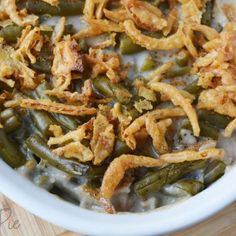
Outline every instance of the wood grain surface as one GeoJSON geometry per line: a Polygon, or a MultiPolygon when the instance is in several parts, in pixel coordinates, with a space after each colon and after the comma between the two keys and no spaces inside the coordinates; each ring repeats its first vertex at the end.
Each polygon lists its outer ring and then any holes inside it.
{"type": "MultiPolygon", "coordinates": [[[[4,195],[0,194],[0,235],[3,236],[83,236],[80,234],[74,233],[59,227],[51,224],[35,216],[8,199],[4,195]]],[[[222,236],[220,235],[235,236],[236,234],[236,202],[214,216],[207,220],[190,228],[174,233],[167,235],[170,236],[222,236]]]]}

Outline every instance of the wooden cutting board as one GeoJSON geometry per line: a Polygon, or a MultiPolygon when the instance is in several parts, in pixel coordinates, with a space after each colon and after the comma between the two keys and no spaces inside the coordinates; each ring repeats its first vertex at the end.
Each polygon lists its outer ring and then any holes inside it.
{"type": "MultiPolygon", "coordinates": [[[[81,236],[83,235],[71,232],[57,226],[51,224],[35,216],[8,199],[4,195],[0,194],[0,235],[3,236],[81,236]]],[[[207,220],[190,228],[168,235],[169,236],[210,236],[222,236],[220,235],[235,236],[236,234],[236,202],[235,202],[214,216],[207,220]]]]}

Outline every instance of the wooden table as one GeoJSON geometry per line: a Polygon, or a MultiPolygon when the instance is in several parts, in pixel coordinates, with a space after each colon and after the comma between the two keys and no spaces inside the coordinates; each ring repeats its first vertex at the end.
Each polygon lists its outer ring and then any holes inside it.
{"type": "MultiPolygon", "coordinates": [[[[4,196],[5,195],[0,194],[0,209],[5,209],[0,211],[1,215],[0,220],[1,224],[0,233],[1,236],[82,236],[79,234],[73,233],[59,227],[51,224],[39,218],[28,212],[4,196]]],[[[199,224],[187,229],[168,235],[169,236],[221,236],[219,235],[236,236],[236,202],[225,209],[209,219],[199,224]]]]}

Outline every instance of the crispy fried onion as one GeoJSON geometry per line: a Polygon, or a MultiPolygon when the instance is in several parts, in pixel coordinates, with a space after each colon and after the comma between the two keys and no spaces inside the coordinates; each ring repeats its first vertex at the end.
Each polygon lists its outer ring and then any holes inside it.
{"type": "Polygon", "coordinates": [[[169,13],[167,19],[167,26],[163,28],[163,31],[162,29],[164,36],[167,36],[172,30],[175,25],[175,24],[177,20],[178,13],[176,8],[173,8],[169,13]]]}
{"type": "Polygon", "coordinates": [[[42,0],[45,2],[53,6],[57,6],[59,4],[59,0],[42,0]]]}
{"type": "Polygon", "coordinates": [[[75,116],[93,115],[97,112],[96,108],[88,107],[87,107],[83,105],[80,106],[63,104],[64,103],[59,103],[44,99],[39,100],[29,99],[19,99],[15,100],[9,101],[4,104],[7,107],[19,107],[17,106],[24,108],[38,110],[44,110],[50,112],[75,116]]]}
{"type": "Polygon", "coordinates": [[[66,19],[65,17],[61,17],[56,24],[52,34],[51,41],[54,44],[60,41],[63,35],[65,28],[66,19]]]}
{"type": "Polygon", "coordinates": [[[110,20],[119,23],[117,22],[122,22],[128,19],[129,18],[127,14],[126,9],[122,7],[120,7],[120,8],[112,10],[110,10],[104,9],[103,11],[107,19],[108,18],[110,20]]]}
{"type": "Polygon", "coordinates": [[[85,6],[83,11],[85,18],[90,19],[96,18],[97,19],[101,19],[103,16],[103,9],[105,8],[108,1],[109,0],[86,0],[85,2],[85,6]]]}
{"type": "Polygon", "coordinates": [[[159,92],[165,94],[172,102],[175,106],[181,106],[185,112],[189,119],[193,129],[193,132],[195,136],[199,136],[200,131],[200,127],[199,126],[196,112],[189,101],[189,99],[184,98],[184,96],[180,93],[178,89],[177,89],[173,86],[165,83],[159,82],[153,82],[155,83],[150,83],[150,88],[157,92],[159,92]]]}
{"type": "Polygon", "coordinates": [[[116,35],[116,33],[112,33],[108,34],[105,40],[96,44],[91,46],[92,48],[103,49],[109,47],[114,47],[116,44],[116,39],[115,41],[116,35]]]}
{"type": "Polygon", "coordinates": [[[184,90],[180,90],[181,95],[186,99],[189,100],[190,104],[191,103],[195,100],[195,96],[188,92],[184,90]]]}
{"type": "MultiPolygon", "coordinates": [[[[9,19],[5,19],[7,20],[1,20],[0,22],[0,26],[4,28],[8,26],[13,25],[13,22],[9,19]]],[[[0,20],[1,18],[1,5],[0,7],[0,20]]]]}
{"type": "Polygon", "coordinates": [[[5,10],[3,6],[2,5],[1,3],[0,6],[0,20],[3,21],[10,21],[12,25],[12,22],[9,18],[8,20],[8,15],[7,15],[5,10]]]}
{"type": "Polygon", "coordinates": [[[139,96],[144,98],[149,101],[155,102],[157,100],[156,95],[154,91],[146,87],[145,83],[144,82],[144,81],[136,79],[134,83],[134,84],[138,91],[138,94],[139,96]]]}
{"type": "Polygon", "coordinates": [[[65,146],[57,148],[52,151],[53,153],[59,156],[62,156],[66,158],[75,158],[82,162],[84,162],[91,161],[93,158],[93,154],[91,150],[90,149],[79,142],[74,142],[70,143],[65,145],[65,146]]]}
{"type": "Polygon", "coordinates": [[[87,58],[91,64],[93,64],[91,77],[94,78],[95,78],[100,74],[106,73],[106,75],[112,82],[116,83],[120,81],[121,80],[121,76],[120,71],[121,73],[120,66],[121,64],[119,55],[118,54],[112,53],[106,54],[100,49],[94,49],[90,48],[89,50],[89,54],[87,57],[87,58]]]}
{"type": "Polygon", "coordinates": [[[112,196],[116,188],[120,182],[123,178],[126,170],[133,168],[144,167],[156,167],[161,166],[166,163],[165,162],[161,160],[148,157],[144,156],[140,156],[124,154],[119,157],[115,158],[110,164],[104,175],[101,187],[100,196],[103,199],[110,199],[112,196]]]}
{"type": "Polygon", "coordinates": [[[129,16],[135,23],[139,27],[150,31],[155,32],[162,29],[167,26],[167,22],[165,18],[163,16],[161,11],[156,7],[149,3],[144,1],[134,0],[123,0],[121,1],[125,8],[129,16]]]}
{"type": "Polygon", "coordinates": [[[40,29],[39,27],[35,27],[32,29],[31,30],[31,26],[27,26],[22,32],[22,34],[17,43],[16,47],[17,49],[15,54],[18,60],[23,61],[21,62],[26,63],[25,58],[26,57],[28,57],[31,63],[33,64],[36,62],[36,58],[32,53],[32,51],[37,52],[39,52],[41,49],[43,45],[43,37],[40,33],[40,29]]]}
{"type": "Polygon", "coordinates": [[[91,141],[91,148],[94,154],[95,159],[94,157],[93,163],[94,165],[98,165],[102,162],[112,153],[115,140],[115,136],[114,132],[113,125],[109,123],[107,117],[100,113],[99,112],[96,118],[93,123],[93,135],[91,141]]]}
{"type": "Polygon", "coordinates": [[[135,109],[141,113],[145,111],[152,110],[153,108],[153,106],[151,102],[145,99],[140,99],[139,101],[135,101],[134,103],[134,107],[137,108],[135,109]]]}
{"type": "Polygon", "coordinates": [[[124,140],[129,147],[133,150],[136,148],[136,143],[135,134],[141,130],[145,125],[146,120],[149,115],[157,120],[160,120],[173,117],[178,117],[185,116],[185,115],[184,111],[180,108],[166,108],[164,109],[157,109],[150,112],[146,113],[143,115],[134,120],[124,131],[122,135],[123,140],[124,140]]]}
{"type": "Polygon", "coordinates": [[[213,87],[213,88],[219,85],[234,85],[236,82],[235,70],[236,62],[236,43],[235,45],[236,38],[235,33],[236,35],[236,23],[228,23],[220,34],[220,38],[216,38],[206,43],[203,47],[208,52],[205,56],[200,57],[195,61],[193,71],[198,72],[199,78],[199,85],[204,88],[213,87]]]}
{"type": "Polygon", "coordinates": [[[216,39],[220,37],[220,34],[213,28],[209,27],[205,25],[194,23],[192,23],[190,24],[193,31],[196,31],[202,33],[207,39],[208,40],[212,40],[216,39]]]}
{"type": "Polygon", "coordinates": [[[212,148],[208,148],[210,149],[206,149],[198,151],[191,151],[187,150],[179,152],[174,153],[170,153],[164,154],[160,156],[160,159],[169,163],[178,163],[186,161],[205,160],[203,159],[214,158],[223,158],[224,156],[224,150],[222,149],[212,148]]]}
{"type": "Polygon", "coordinates": [[[123,23],[126,34],[137,44],[142,46],[149,50],[162,50],[179,49],[185,46],[183,40],[183,34],[182,25],[181,23],[176,33],[168,37],[164,38],[158,39],[144,35],[141,31],[136,28],[134,22],[131,20],[127,20],[123,23]]]}
{"type": "Polygon", "coordinates": [[[236,104],[235,106],[236,98],[235,94],[236,88],[235,84],[234,86],[219,86],[214,89],[210,89],[202,91],[199,97],[197,107],[209,110],[213,110],[218,113],[232,117],[236,117],[236,104]]]}
{"type": "Polygon", "coordinates": [[[104,19],[100,20],[101,19],[87,19],[88,27],[84,28],[74,35],[73,34],[73,38],[77,39],[77,40],[90,37],[99,35],[104,33],[111,32],[124,32],[124,29],[122,24],[118,24],[108,20],[104,19]]]}
{"type": "Polygon", "coordinates": [[[54,53],[54,58],[52,67],[51,72],[52,70],[54,89],[62,91],[67,89],[71,82],[72,78],[72,77],[71,73],[76,71],[77,72],[84,72],[83,55],[78,53],[78,45],[76,41],[70,38],[70,36],[66,36],[66,38],[62,41],[58,42],[55,44],[54,53]]]}
{"type": "Polygon", "coordinates": [[[79,101],[87,104],[90,100],[92,100],[93,91],[92,88],[92,83],[89,79],[85,81],[83,86],[82,88],[82,92],[80,93],[76,92],[64,91],[46,90],[45,93],[46,94],[50,96],[54,96],[61,99],[65,99],[69,104],[75,103],[79,101]]]}
{"type": "Polygon", "coordinates": [[[89,147],[84,146],[81,142],[82,140],[87,138],[86,131],[90,126],[90,122],[88,122],[83,125],[79,126],[76,130],[68,132],[67,134],[56,137],[51,137],[48,142],[49,147],[50,146],[55,145],[62,145],[62,146],[55,149],[54,148],[52,152],[59,156],[61,156],[65,158],[75,158],[82,162],[84,162],[91,161],[94,157],[92,152],[89,147]]]}
{"type": "Polygon", "coordinates": [[[174,62],[173,61],[169,61],[165,63],[152,72],[147,76],[147,79],[152,82],[158,82],[165,78],[164,75],[165,74],[167,73],[174,64],[174,62]]]}
{"type": "Polygon", "coordinates": [[[199,3],[204,1],[200,0],[180,0],[178,1],[182,3],[181,7],[183,20],[187,23],[194,22],[199,23],[201,22],[202,12],[200,8],[202,7],[202,4],[199,3]]]}
{"type": "Polygon", "coordinates": [[[121,133],[123,133],[124,129],[129,125],[132,120],[132,117],[131,116],[127,116],[124,114],[123,113],[121,108],[121,104],[119,103],[115,103],[113,107],[112,112],[113,117],[118,119],[121,130],[121,133]]]}
{"type": "Polygon", "coordinates": [[[230,137],[235,129],[236,129],[236,119],[233,119],[227,126],[224,131],[223,135],[226,137],[230,137]]]}
{"type": "Polygon", "coordinates": [[[17,10],[16,4],[16,0],[2,0],[1,3],[2,6],[5,11],[5,12],[14,23],[20,26],[25,26],[31,24],[29,25],[34,25],[37,23],[38,17],[39,16],[31,15],[27,15],[26,11],[24,10],[23,10],[19,12],[17,10]]]}
{"type": "Polygon", "coordinates": [[[168,151],[168,145],[165,138],[165,134],[168,128],[172,123],[172,121],[171,119],[167,119],[161,120],[158,122],[156,122],[156,117],[154,116],[148,115],[145,122],[147,133],[151,136],[153,140],[153,144],[155,148],[160,154],[167,153],[168,151]]]}
{"type": "Polygon", "coordinates": [[[15,51],[11,47],[7,46],[3,47],[3,45],[0,45],[0,81],[4,82],[6,84],[11,87],[14,87],[15,81],[9,78],[13,76],[18,80],[20,81],[21,86],[22,90],[23,88],[27,89],[31,89],[35,88],[37,84],[36,84],[34,80],[35,72],[29,68],[23,63],[17,59],[15,55],[15,51]]]}
{"type": "Polygon", "coordinates": [[[198,85],[206,89],[209,88],[214,88],[219,85],[236,85],[236,81],[235,68],[231,67],[228,67],[228,65],[225,65],[225,69],[223,65],[222,64],[222,68],[216,69],[206,68],[205,70],[201,70],[198,74],[199,76],[198,85]]]}
{"type": "Polygon", "coordinates": [[[189,24],[185,24],[183,28],[183,41],[186,47],[192,56],[196,58],[198,55],[198,53],[193,42],[194,35],[194,31],[197,31],[202,33],[208,40],[212,40],[217,38],[219,37],[219,33],[217,31],[210,27],[203,25],[195,23],[191,23],[189,24]]]}
{"type": "Polygon", "coordinates": [[[228,3],[228,5],[226,2],[224,5],[223,3],[222,9],[224,13],[224,14],[230,22],[231,21],[236,21],[236,8],[235,4],[231,3],[233,4],[228,3]]]}
{"type": "Polygon", "coordinates": [[[50,125],[49,127],[49,131],[52,132],[52,133],[54,137],[58,137],[63,135],[63,131],[61,127],[58,125],[50,125]]]}
{"type": "Polygon", "coordinates": [[[57,145],[61,145],[65,144],[69,142],[78,142],[84,139],[85,138],[87,138],[86,133],[86,131],[90,129],[91,123],[92,125],[93,120],[90,121],[78,127],[76,130],[70,131],[64,135],[61,135],[57,137],[50,137],[49,142],[48,140],[48,145],[50,146],[57,145]]]}

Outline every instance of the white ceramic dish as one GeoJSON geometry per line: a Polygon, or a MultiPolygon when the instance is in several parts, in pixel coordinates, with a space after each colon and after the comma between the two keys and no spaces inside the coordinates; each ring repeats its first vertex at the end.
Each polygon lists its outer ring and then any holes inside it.
{"type": "Polygon", "coordinates": [[[28,180],[17,173],[0,160],[0,191],[15,202],[36,215],[50,222],[70,230],[84,234],[91,235],[123,235],[127,236],[132,235],[154,235],[172,232],[199,222],[207,218],[235,200],[236,200],[236,185],[232,183],[236,178],[236,166],[235,166],[210,187],[193,197],[189,199],[167,207],[160,208],[154,211],[145,213],[112,215],[94,212],[81,208],[57,198],[55,196],[36,186],[28,180]]]}

